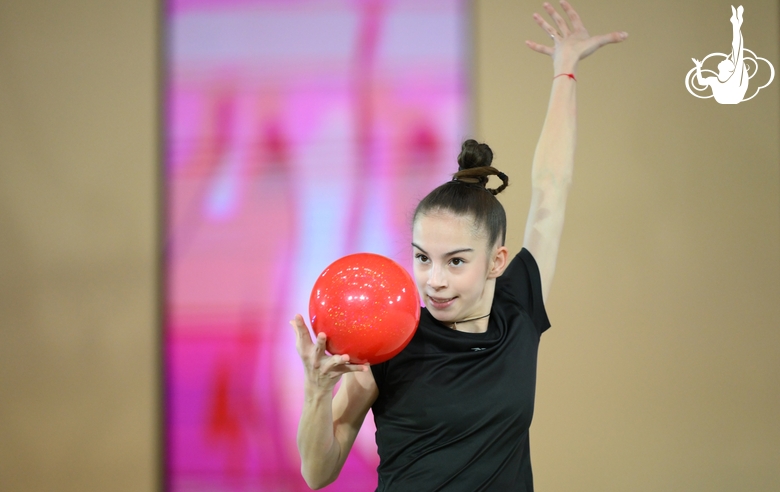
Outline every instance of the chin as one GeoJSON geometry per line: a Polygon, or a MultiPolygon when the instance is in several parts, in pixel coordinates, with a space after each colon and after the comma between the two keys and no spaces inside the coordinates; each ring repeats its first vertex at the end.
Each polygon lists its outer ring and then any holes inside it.
{"type": "Polygon", "coordinates": [[[429,312],[433,317],[435,319],[441,323],[447,324],[452,322],[458,318],[450,314],[439,311],[433,310],[429,310],[429,312]]]}
{"type": "Polygon", "coordinates": [[[438,321],[445,324],[453,323],[455,321],[459,319],[459,313],[453,309],[440,309],[432,308],[428,307],[429,313],[438,321]]]}

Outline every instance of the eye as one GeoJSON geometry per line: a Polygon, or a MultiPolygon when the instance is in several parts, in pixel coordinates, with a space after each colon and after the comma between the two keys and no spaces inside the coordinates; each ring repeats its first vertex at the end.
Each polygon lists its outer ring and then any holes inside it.
{"type": "Polygon", "coordinates": [[[459,258],[454,258],[450,260],[450,263],[454,266],[459,266],[465,263],[463,259],[459,258]]]}
{"type": "Polygon", "coordinates": [[[427,263],[429,260],[429,258],[427,256],[420,253],[416,254],[415,253],[415,257],[419,262],[423,263],[427,263]]]}

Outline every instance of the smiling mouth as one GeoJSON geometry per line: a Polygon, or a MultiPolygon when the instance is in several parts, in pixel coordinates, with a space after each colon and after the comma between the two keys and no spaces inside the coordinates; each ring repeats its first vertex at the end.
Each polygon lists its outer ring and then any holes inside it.
{"type": "Polygon", "coordinates": [[[428,296],[429,298],[435,302],[442,303],[444,303],[454,299],[454,297],[450,298],[437,298],[432,296],[428,296]]]}
{"type": "Polygon", "coordinates": [[[448,307],[457,297],[447,298],[438,298],[430,296],[427,296],[433,306],[440,309],[448,307]]]}

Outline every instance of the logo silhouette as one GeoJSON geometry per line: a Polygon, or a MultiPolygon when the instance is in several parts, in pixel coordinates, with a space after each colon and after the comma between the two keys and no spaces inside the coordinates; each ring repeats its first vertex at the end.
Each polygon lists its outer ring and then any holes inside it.
{"type": "Polygon", "coordinates": [[[744,8],[740,5],[736,10],[731,6],[732,12],[731,23],[733,28],[732,49],[731,54],[715,53],[709,54],[701,61],[692,58],[695,67],[688,72],[685,79],[686,88],[694,96],[700,98],[707,98],[714,97],[719,104],[735,104],[752,99],[763,88],[769,85],[774,77],[774,68],[768,60],[758,56],[750,50],[745,48],[741,31],[744,8]],[[750,80],[758,73],[758,59],[768,64],[770,72],[769,81],[757,88],[753,94],[745,98],[750,80]],[[718,66],[718,74],[711,70],[702,69],[702,65],[710,57],[723,57],[718,66]],[[707,87],[711,88],[712,94],[703,96],[693,92],[707,92],[707,87]],[[704,78],[703,73],[713,74],[704,78]]]}

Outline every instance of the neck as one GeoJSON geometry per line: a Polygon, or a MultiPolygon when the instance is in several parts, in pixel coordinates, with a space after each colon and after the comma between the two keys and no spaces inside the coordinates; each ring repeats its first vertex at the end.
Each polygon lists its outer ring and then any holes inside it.
{"type": "Polygon", "coordinates": [[[461,326],[460,331],[471,332],[478,333],[487,331],[487,319],[490,315],[490,313],[484,315],[470,318],[462,320],[456,321],[451,322],[450,328],[455,330],[459,330],[458,325],[462,325],[470,323],[472,324],[465,327],[461,326]],[[476,321],[484,319],[486,321],[479,323],[476,321]]]}

